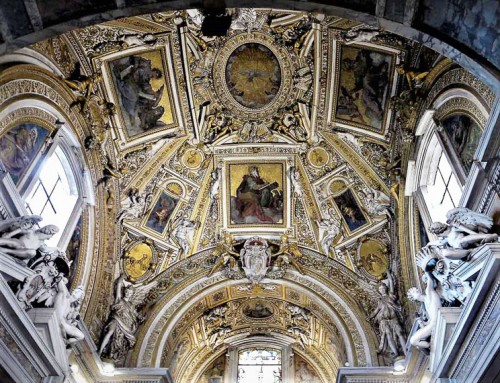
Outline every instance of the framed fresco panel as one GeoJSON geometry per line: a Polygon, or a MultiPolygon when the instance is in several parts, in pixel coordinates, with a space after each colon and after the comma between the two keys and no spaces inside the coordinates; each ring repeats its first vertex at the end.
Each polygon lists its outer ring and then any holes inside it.
{"type": "Polygon", "coordinates": [[[46,139],[50,133],[47,129],[36,124],[30,123],[23,123],[8,130],[0,136],[0,159],[16,185],[24,175],[41,149],[46,139]]]}
{"type": "Polygon", "coordinates": [[[171,133],[179,127],[179,105],[175,102],[178,98],[174,92],[175,77],[171,55],[167,55],[168,43],[164,48],[150,49],[137,48],[112,54],[104,57],[102,68],[110,99],[115,105],[119,106],[115,117],[118,128],[117,134],[123,147],[125,148],[171,133]]]}
{"type": "Polygon", "coordinates": [[[348,188],[339,195],[332,197],[344,221],[350,232],[354,232],[359,228],[367,224],[368,222],[362,211],[360,206],[353,193],[350,188],[348,188]]]}
{"type": "Polygon", "coordinates": [[[148,231],[156,236],[164,236],[170,220],[173,216],[179,202],[179,197],[162,190],[157,195],[151,208],[144,219],[142,226],[148,230],[148,231]]]}
{"type": "Polygon", "coordinates": [[[464,169],[466,175],[469,173],[474,157],[475,152],[478,146],[482,133],[482,129],[476,121],[467,115],[463,114],[456,114],[444,118],[441,122],[445,132],[451,142],[452,146],[464,169]]]}
{"type": "Polygon", "coordinates": [[[227,217],[228,227],[283,227],[286,221],[285,217],[287,204],[285,167],[285,162],[232,162],[226,163],[226,191],[227,217]]]}
{"type": "Polygon", "coordinates": [[[394,52],[383,51],[370,47],[351,45],[338,45],[336,52],[336,63],[333,69],[335,76],[335,96],[331,119],[336,122],[383,134],[389,117],[389,103],[393,90],[393,76],[396,57],[394,52]]]}

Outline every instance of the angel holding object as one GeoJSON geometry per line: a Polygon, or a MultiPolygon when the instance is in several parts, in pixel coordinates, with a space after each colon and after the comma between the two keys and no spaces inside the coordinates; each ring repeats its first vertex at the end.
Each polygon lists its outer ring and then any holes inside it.
{"type": "Polygon", "coordinates": [[[145,316],[137,308],[144,304],[147,295],[151,289],[157,286],[160,274],[147,284],[133,284],[125,280],[125,276],[123,273],[118,279],[116,284],[114,304],[111,307],[111,311],[107,324],[105,328],[105,332],[98,354],[102,355],[110,342],[108,354],[111,359],[118,360],[122,359],[128,350],[134,346],[136,341],[135,334],[140,324],[145,320],[145,316]]]}
{"type": "Polygon", "coordinates": [[[235,257],[239,257],[241,255],[235,251],[234,247],[237,243],[233,238],[230,233],[226,233],[224,237],[224,242],[217,244],[212,254],[214,257],[218,257],[215,264],[207,276],[210,276],[214,273],[220,268],[224,265],[228,265],[231,270],[237,269],[237,262],[235,257]]]}
{"type": "Polygon", "coordinates": [[[435,222],[431,224],[429,231],[434,234],[439,235],[447,233],[446,236],[441,237],[439,240],[428,243],[425,247],[436,247],[440,249],[440,255],[451,260],[467,260],[471,251],[475,248],[486,243],[490,243],[498,241],[498,235],[494,233],[487,233],[493,226],[493,219],[484,214],[478,213],[465,208],[453,208],[446,214],[447,220],[446,224],[435,222]]]}

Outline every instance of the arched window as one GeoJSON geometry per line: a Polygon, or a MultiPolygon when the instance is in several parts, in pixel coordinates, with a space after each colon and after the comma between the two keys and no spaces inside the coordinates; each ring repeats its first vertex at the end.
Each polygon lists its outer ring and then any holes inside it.
{"type": "Polygon", "coordinates": [[[61,147],[56,147],[53,153],[44,162],[38,177],[34,184],[32,189],[25,201],[27,211],[31,214],[40,215],[43,219],[43,225],[51,224],[55,225],[59,228],[59,232],[46,242],[48,246],[57,246],[65,228],[71,216],[78,198],[78,192],[73,174],[68,160],[61,147]]]}
{"type": "Polygon", "coordinates": [[[282,381],[281,350],[266,348],[250,348],[239,351],[238,356],[238,368],[237,383],[281,383],[282,381]]]}

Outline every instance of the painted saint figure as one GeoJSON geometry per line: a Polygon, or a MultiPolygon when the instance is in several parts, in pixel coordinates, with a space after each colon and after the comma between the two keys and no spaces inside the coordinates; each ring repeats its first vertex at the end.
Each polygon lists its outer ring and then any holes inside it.
{"type": "Polygon", "coordinates": [[[266,215],[263,208],[271,208],[275,202],[272,191],[279,186],[277,182],[269,183],[260,176],[258,166],[249,166],[249,175],[244,175],[242,180],[237,190],[236,201],[236,207],[241,217],[246,221],[250,217],[254,217],[258,219],[259,223],[272,223],[273,221],[272,217],[266,215]]]}

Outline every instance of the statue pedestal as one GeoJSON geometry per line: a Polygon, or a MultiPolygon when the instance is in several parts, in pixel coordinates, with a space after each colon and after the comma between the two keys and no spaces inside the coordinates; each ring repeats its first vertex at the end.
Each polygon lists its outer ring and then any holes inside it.
{"type": "Polygon", "coordinates": [[[14,280],[19,281],[23,281],[26,277],[34,274],[34,271],[30,269],[25,265],[18,262],[12,257],[9,255],[4,254],[0,251],[0,272],[6,281],[10,281],[14,280]]]}
{"type": "MultiPolygon", "coordinates": [[[[500,242],[482,246],[474,252],[471,262],[465,263],[460,267],[463,276],[477,276],[472,292],[461,309],[454,329],[449,337],[448,343],[443,345],[441,358],[436,358],[435,367],[431,381],[437,381],[441,378],[449,378],[461,382],[491,381],[489,375],[496,376],[495,367],[495,358],[500,342],[500,242]]],[[[444,336],[438,332],[442,329],[437,329],[433,337],[444,336]]]]}
{"type": "Polygon", "coordinates": [[[440,360],[444,349],[447,345],[458,321],[462,308],[460,307],[441,307],[438,312],[436,327],[433,335],[431,339],[431,351],[429,363],[429,369],[431,373],[435,371],[440,360]]]}
{"type": "Polygon", "coordinates": [[[32,321],[38,333],[55,357],[64,372],[70,373],[69,372],[68,352],[62,334],[59,321],[56,316],[54,308],[33,308],[28,311],[27,314],[32,321]]]}

